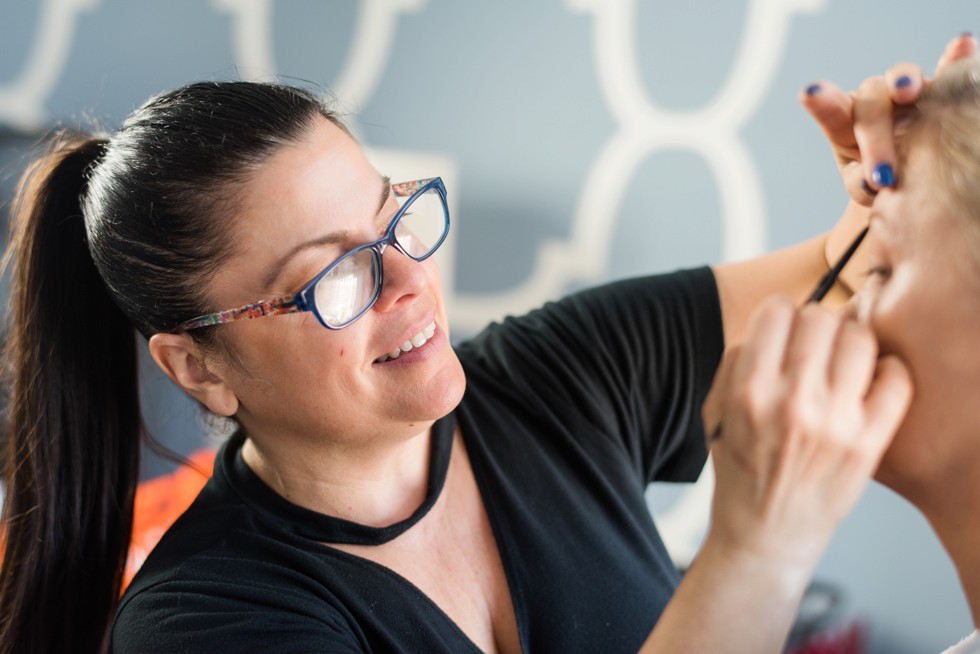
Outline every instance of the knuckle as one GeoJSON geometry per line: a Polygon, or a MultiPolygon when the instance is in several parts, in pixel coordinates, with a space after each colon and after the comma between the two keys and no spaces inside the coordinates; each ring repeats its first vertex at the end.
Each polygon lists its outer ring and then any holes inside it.
{"type": "Polygon", "coordinates": [[[782,411],[784,420],[794,430],[806,435],[811,435],[818,432],[821,420],[819,408],[817,404],[801,384],[795,384],[783,405],[782,411]]]}
{"type": "Polygon", "coordinates": [[[827,439],[846,448],[853,446],[856,442],[852,437],[854,429],[852,418],[846,411],[839,409],[828,413],[824,427],[824,431],[827,439]]]}
{"type": "Polygon", "coordinates": [[[766,415],[771,404],[771,391],[768,384],[764,383],[757,377],[749,380],[738,389],[733,398],[740,410],[751,424],[758,426],[766,415]]]}
{"type": "Polygon", "coordinates": [[[887,88],[885,77],[880,75],[867,78],[861,82],[858,88],[857,96],[874,96],[887,88]]]}
{"type": "Polygon", "coordinates": [[[787,298],[779,296],[774,296],[766,300],[762,305],[760,309],[760,319],[766,322],[775,322],[791,320],[794,312],[794,306],[787,298]]]}

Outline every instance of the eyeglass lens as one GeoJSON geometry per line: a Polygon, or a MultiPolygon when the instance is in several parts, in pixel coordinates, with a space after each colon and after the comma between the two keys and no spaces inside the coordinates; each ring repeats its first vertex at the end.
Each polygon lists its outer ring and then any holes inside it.
{"type": "MultiPolygon", "coordinates": [[[[381,260],[371,248],[365,248],[349,255],[332,268],[317,284],[314,290],[314,300],[321,319],[330,326],[337,327],[347,324],[373,304],[380,285],[380,275],[377,267],[381,260]]],[[[437,189],[432,188],[409,199],[412,203],[402,214],[395,228],[395,239],[400,247],[414,259],[421,260],[429,256],[438,248],[448,229],[448,222],[444,203],[437,189]]]]}

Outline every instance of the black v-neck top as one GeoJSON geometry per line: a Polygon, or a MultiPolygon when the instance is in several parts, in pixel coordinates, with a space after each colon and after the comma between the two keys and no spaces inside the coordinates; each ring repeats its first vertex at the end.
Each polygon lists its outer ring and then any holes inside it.
{"type": "Polygon", "coordinates": [[[461,406],[433,426],[428,492],[422,506],[406,520],[380,529],[330,517],[293,505],[264,485],[241,460],[241,438],[232,438],[220,451],[212,479],[152,552],[121,601],[111,642],[116,654],[251,652],[479,652],[444,612],[410,582],[384,566],[321,544],[325,542],[372,544],[395,539],[425,515],[443,488],[455,426],[458,422],[507,577],[524,652],[636,652],[680,581],[648,513],[643,491],[651,480],[695,480],[707,458],[699,409],[724,349],[717,289],[709,268],[619,282],[576,294],[520,318],[509,318],[456,348],[468,379],[461,406]]]}

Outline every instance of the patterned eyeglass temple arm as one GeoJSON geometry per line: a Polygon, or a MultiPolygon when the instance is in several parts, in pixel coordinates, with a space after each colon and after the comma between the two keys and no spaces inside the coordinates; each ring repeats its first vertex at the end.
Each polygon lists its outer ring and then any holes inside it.
{"type": "Polygon", "coordinates": [[[227,310],[204,315],[185,322],[177,326],[176,331],[187,331],[203,327],[224,324],[243,319],[249,319],[300,312],[306,310],[301,298],[294,295],[288,295],[270,300],[262,301],[227,310]]]}
{"type": "Polygon", "coordinates": [[[425,179],[391,184],[392,191],[396,197],[406,197],[410,196],[432,181],[437,178],[429,178],[425,179]]]}

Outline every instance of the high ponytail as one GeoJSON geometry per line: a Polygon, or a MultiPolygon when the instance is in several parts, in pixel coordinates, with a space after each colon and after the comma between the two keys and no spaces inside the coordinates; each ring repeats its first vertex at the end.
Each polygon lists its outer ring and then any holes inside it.
{"type": "Polygon", "coordinates": [[[8,260],[13,262],[10,320],[4,360],[9,373],[3,562],[0,566],[0,652],[96,652],[103,648],[109,621],[120,592],[121,576],[130,536],[141,427],[138,399],[135,330],[109,295],[89,253],[80,202],[92,164],[102,155],[106,141],[62,134],[49,154],[36,162],[24,175],[13,210],[8,260]]]}
{"type": "MultiPolygon", "coordinates": [[[[15,202],[9,258],[13,259],[12,311],[3,365],[8,369],[7,497],[0,540],[6,539],[0,564],[0,654],[35,652],[91,653],[102,649],[119,591],[130,534],[142,428],[138,403],[135,329],[147,336],[172,329],[188,319],[214,310],[207,296],[209,280],[233,252],[232,226],[248,177],[281,147],[304,137],[319,119],[343,125],[310,91],[282,85],[245,82],[201,82],[158,95],[134,112],[109,140],[62,135],[48,154],[27,171],[15,202]]],[[[190,334],[204,348],[222,344],[213,330],[201,329],[190,334]]]]}

